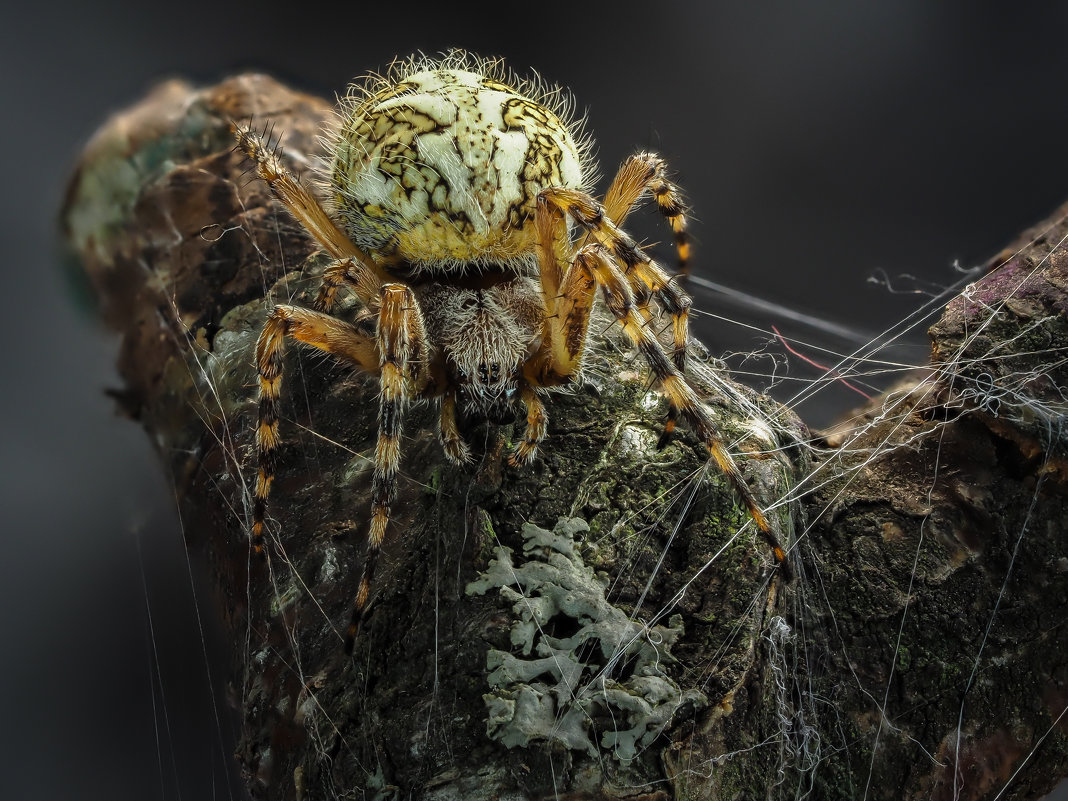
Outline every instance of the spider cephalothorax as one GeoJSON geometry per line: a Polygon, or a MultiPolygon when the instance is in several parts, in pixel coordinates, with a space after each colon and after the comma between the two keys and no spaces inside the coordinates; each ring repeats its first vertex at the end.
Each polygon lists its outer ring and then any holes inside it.
{"type": "Polygon", "coordinates": [[[435,399],[440,405],[440,436],[446,456],[459,464],[471,459],[460,430],[462,422],[512,420],[517,401],[527,408],[526,431],[509,460],[514,466],[530,462],[547,431],[543,394],[580,376],[595,291],[600,286],[608,309],[644,356],[670,405],[669,432],[680,414],[691,426],[742,497],[781,564],[785,558],[753,496],[725,448],[709,412],[686,377],[689,296],[619,226],[634,204],[650,193],[674,230],[680,263],[689,255],[682,206],[658,156],[642,152],[624,162],[601,203],[587,193],[592,171],[587,155],[590,148],[562,90],[506,76],[498,64],[455,53],[440,61],[410,60],[351,89],[324,141],[330,156],[314,192],[301,185],[283,166],[278,154],[249,126],[235,126],[236,140],[274,194],[335,260],[325,269],[314,310],[280,304],[271,313],[256,346],[261,398],[257,442],[260,458],[251,536],[254,549],[262,553],[265,504],[273,478],[273,456],[279,440],[277,408],[285,337],[293,338],[380,377],[380,404],[367,557],[347,638],[350,647],[367,608],[372,576],[395,494],[402,416],[408,399],[435,399]],[[353,292],[364,308],[356,324],[331,316],[341,288],[353,292]],[[670,317],[671,343],[666,351],[650,324],[662,312],[670,317]]]}

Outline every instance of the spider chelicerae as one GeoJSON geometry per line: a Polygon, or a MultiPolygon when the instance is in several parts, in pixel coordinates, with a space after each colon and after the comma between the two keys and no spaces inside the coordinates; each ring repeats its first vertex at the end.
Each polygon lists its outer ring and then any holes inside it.
{"type": "Polygon", "coordinates": [[[667,179],[662,159],[644,152],[625,160],[601,202],[591,196],[591,143],[573,117],[570,96],[558,88],[510,76],[498,62],[454,52],[439,60],[415,58],[395,64],[386,77],[372,77],[350,88],[325,139],[330,157],[313,192],[287,171],[277,150],[250,125],[234,125],[236,139],[274,195],[334,259],[323,273],[315,310],[280,304],[269,315],[257,344],[260,402],[256,437],[259,456],[251,538],[254,551],[263,554],[265,506],[274,475],[283,351],[287,336],[380,378],[379,434],[375,453],[367,553],[345,641],[350,650],[367,610],[374,570],[395,498],[403,411],[410,399],[436,399],[440,404],[440,439],[447,458],[460,465],[472,458],[460,430],[463,422],[512,420],[517,399],[526,407],[526,432],[508,461],[513,465],[529,464],[546,434],[545,393],[575,381],[581,374],[595,291],[600,287],[607,307],[647,362],[671,408],[664,432],[670,433],[679,415],[689,424],[736,489],[785,572],[785,554],[727,449],[706,406],[686,377],[689,296],[620,226],[630,210],[649,193],[674,231],[680,264],[689,256],[685,216],[677,188],[667,179]],[[341,288],[352,292],[363,306],[353,323],[332,316],[341,288]],[[670,317],[670,345],[666,351],[652,324],[662,312],[670,317]]]}

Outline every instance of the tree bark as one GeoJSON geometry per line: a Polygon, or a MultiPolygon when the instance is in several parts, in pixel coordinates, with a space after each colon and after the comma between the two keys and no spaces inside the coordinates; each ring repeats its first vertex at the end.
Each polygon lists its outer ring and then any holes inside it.
{"type": "Polygon", "coordinates": [[[269,120],[294,170],[307,169],[330,106],[257,75],[243,75],[201,91],[173,81],[107,124],[88,145],[70,187],[63,215],[67,237],[96,288],[105,320],[122,334],[123,407],[146,427],[174,478],[189,546],[208,558],[234,645],[231,667],[243,731],[238,756],[256,798],[671,799],[790,797],[809,791],[817,798],[1036,798],[1067,773],[1068,559],[1064,557],[1066,325],[1068,207],[1020,239],[987,275],[950,303],[934,329],[931,366],[816,442],[791,412],[697,365],[695,373],[729,442],[748,453],[742,469],[790,547],[797,579],[784,586],[732,489],[685,430],[660,451],[655,446],[667,407],[649,387],[645,369],[606,322],[597,328],[584,384],[551,400],[549,439],[531,469],[511,469],[503,458],[522,425],[476,429],[477,467],[461,474],[445,466],[431,409],[412,408],[406,421],[402,483],[373,591],[372,610],[350,659],[340,647],[363,557],[377,407],[374,380],[320,360],[287,355],[284,421],[267,561],[252,560],[247,536],[254,462],[255,342],[272,300],[309,305],[323,258],[232,149],[230,120],[269,120]]]}

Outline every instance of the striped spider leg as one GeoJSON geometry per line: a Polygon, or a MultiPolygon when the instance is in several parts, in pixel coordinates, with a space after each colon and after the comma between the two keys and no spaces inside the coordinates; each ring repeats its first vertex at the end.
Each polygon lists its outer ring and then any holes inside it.
{"type": "Polygon", "coordinates": [[[417,301],[408,285],[383,279],[389,276],[347,239],[316,201],[282,165],[276,153],[266,147],[260,135],[245,126],[234,126],[238,145],[256,165],[257,171],[275,196],[336,259],[324,272],[316,303],[324,312],[278,304],[269,315],[257,343],[256,362],[261,390],[256,435],[259,466],[255,488],[251,542],[254,553],[264,555],[264,521],[267,501],[275,472],[274,453],[279,444],[279,420],[277,408],[282,384],[282,360],[286,337],[313,347],[380,378],[379,431],[375,453],[368,548],[351,619],[345,637],[346,649],[350,651],[367,607],[370,588],[396,490],[396,477],[400,455],[400,427],[406,399],[426,391],[430,382],[425,329],[417,301]],[[376,325],[369,330],[330,316],[339,288],[348,287],[374,315],[376,325]]]}
{"type": "MultiPolygon", "coordinates": [[[[710,412],[684,374],[690,299],[672,280],[611,218],[604,206],[585,193],[567,189],[547,189],[539,196],[538,223],[542,245],[539,253],[546,312],[543,345],[527,365],[526,376],[531,386],[552,386],[565,382],[578,369],[589,323],[593,292],[599,285],[608,308],[646,360],[669,403],[669,417],[665,433],[669,433],[680,415],[688,422],[743,501],[763,538],[767,541],[783,575],[789,580],[791,573],[784,550],[752,492],[726,447],[710,412]],[[670,359],[653,330],[652,298],[671,316],[673,347],[670,359]],[[569,216],[595,240],[571,254],[565,216],[569,216]]],[[[523,444],[537,436],[529,427],[523,444]]]]}

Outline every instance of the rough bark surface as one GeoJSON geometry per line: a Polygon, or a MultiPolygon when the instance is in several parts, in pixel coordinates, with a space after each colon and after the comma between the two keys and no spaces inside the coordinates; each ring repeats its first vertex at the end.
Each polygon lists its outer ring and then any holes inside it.
{"type": "Polygon", "coordinates": [[[1068,562],[1065,558],[1066,252],[1059,245],[1068,225],[1020,240],[1025,247],[951,304],[935,329],[932,368],[811,448],[804,425],[776,404],[732,384],[715,385],[717,421],[743,451],[761,447],[750,428],[755,409],[768,421],[777,445],[772,456],[744,459],[743,472],[788,538],[799,579],[783,588],[750,525],[728,485],[715,471],[691,481],[706,465],[686,431],[662,451],[654,447],[666,407],[648,388],[644,367],[603,324],[584,384],[550,402],[550,436],[532,469],[514,470],[505,463],[512,426],[476,430],[477,468],[461,473],[447,468],[436,440],[433,409],[412,408],[405,426],[403,480],[375,584],[373,610],[351,659],[340,648],[363,553],[377,407],[374,381],[319,359],[286,358],[288,414],[272,501],[272,549],[267,562],[252,561],[247,538],[255,411],[253,351],[271,299],[308,304],[322,260],[302,229],[277,207],[231,146],[230,120],[269,119],[294,170],[307,169],[328,104],[247,74],[202,91],[173,81],[106,125],[86,149],[63,210],[67,235],[97,290],[105,320],[120,332],[125,406],[148,430],[173,474],[190,547],[206,555],[216,576],[222,613],[233,636],[233,683],[243,734],[237,755],[256,798],[617,798],[670,799],[786,797],[952,798],[991,798],[1035,798],[1068,771],[1068,689],[1068,562]]]}

